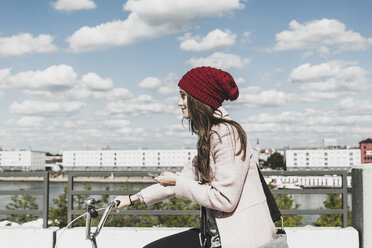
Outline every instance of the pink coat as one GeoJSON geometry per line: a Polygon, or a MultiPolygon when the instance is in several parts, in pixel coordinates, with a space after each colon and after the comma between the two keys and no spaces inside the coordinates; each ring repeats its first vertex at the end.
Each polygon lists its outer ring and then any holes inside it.
{"type": "MultiPolygon", "coordinates": [[[[221,238],[222,248],[234,248],[238,247],[251,248],[256,248],[274,239],[275,234],[275,230],[266,201],[250,145],[248,144],[247,149],[246,160],[242,161],[241,156],[235,156],[240,147],[240,143],[237,139],[238,135],[235,129],[227,125],[222,124],[213,126],[211,134],[210,164],[214,177],[212,183],[202,184],[200,182],[195,157],[192,164],[186,165],[179,175],[175,186],[162,186],[159,184],[155,184],[144,189],[141,192],[143,199],[147,205],[172,197],[176,197],[190,200],[205,207],[216,210],[216,221],[221,238]]],[[[225,119],[228,115],[224,109],[220,108],[225,119]]]]}

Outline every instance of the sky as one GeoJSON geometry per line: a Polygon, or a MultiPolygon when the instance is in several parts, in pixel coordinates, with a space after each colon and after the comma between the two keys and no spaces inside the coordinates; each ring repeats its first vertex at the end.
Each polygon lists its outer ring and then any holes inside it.
{"type": "Polygon", "coordinates": [[[336,139],[339,145],[358,146],[359,141],[372,137],[372,17],[372,1],[364,0],[186,0],[56,0],[52,1],[0,0],[0,148],[5,149],[24,149],[57,153],[67,150],[120,149],[172,149],[195,148],[197,137],[188,131],[188,122],[182,119],[182,112],[177,104],[179,97],[177,82],[191,67],[210,66],[228,71],[238,84],[240,94],[237,101],[223,103],[231,118],[243,126],[253,146],[258,138],[262,148],[321,146],[323,139],[336,139]]]}

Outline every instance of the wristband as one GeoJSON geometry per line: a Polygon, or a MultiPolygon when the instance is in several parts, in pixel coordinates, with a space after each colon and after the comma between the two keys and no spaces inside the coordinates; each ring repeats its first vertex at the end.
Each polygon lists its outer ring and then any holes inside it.
{"type": "Polygon", "coordinates": [[[128,196],[130,203],[129,207],[130,206],[133,206],[134,204],[131,199],[131,196],[134,194],[129,194],[128,196]]]}

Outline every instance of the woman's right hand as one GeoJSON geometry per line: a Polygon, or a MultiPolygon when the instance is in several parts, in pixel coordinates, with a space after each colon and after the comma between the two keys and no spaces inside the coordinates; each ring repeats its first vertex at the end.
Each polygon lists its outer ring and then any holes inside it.
{"type": "MultiPolygon", "coordinates": [[[[131,202],[129,198],[129,195],[119,195],[121,196],[117,196],[114,200],[115,201],[120,201],[120,203],[117,207],[117,209],[122,209],[120,208],[126,207],[131,205],[131,202]]],[[[132,200],[133,202],[133,199],[132,200]]]]}

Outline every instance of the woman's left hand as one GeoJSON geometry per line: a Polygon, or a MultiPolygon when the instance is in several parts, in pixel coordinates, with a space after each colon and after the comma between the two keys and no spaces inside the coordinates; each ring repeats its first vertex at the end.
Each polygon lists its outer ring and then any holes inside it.
{"type": "Polygon", "coordinates": [[[156,181],[163,186],[171,186],[176,184],[177,176],[175,173],[169,172],[162,172],[160,176],[154,178],[155,182],[156,181]]]}

